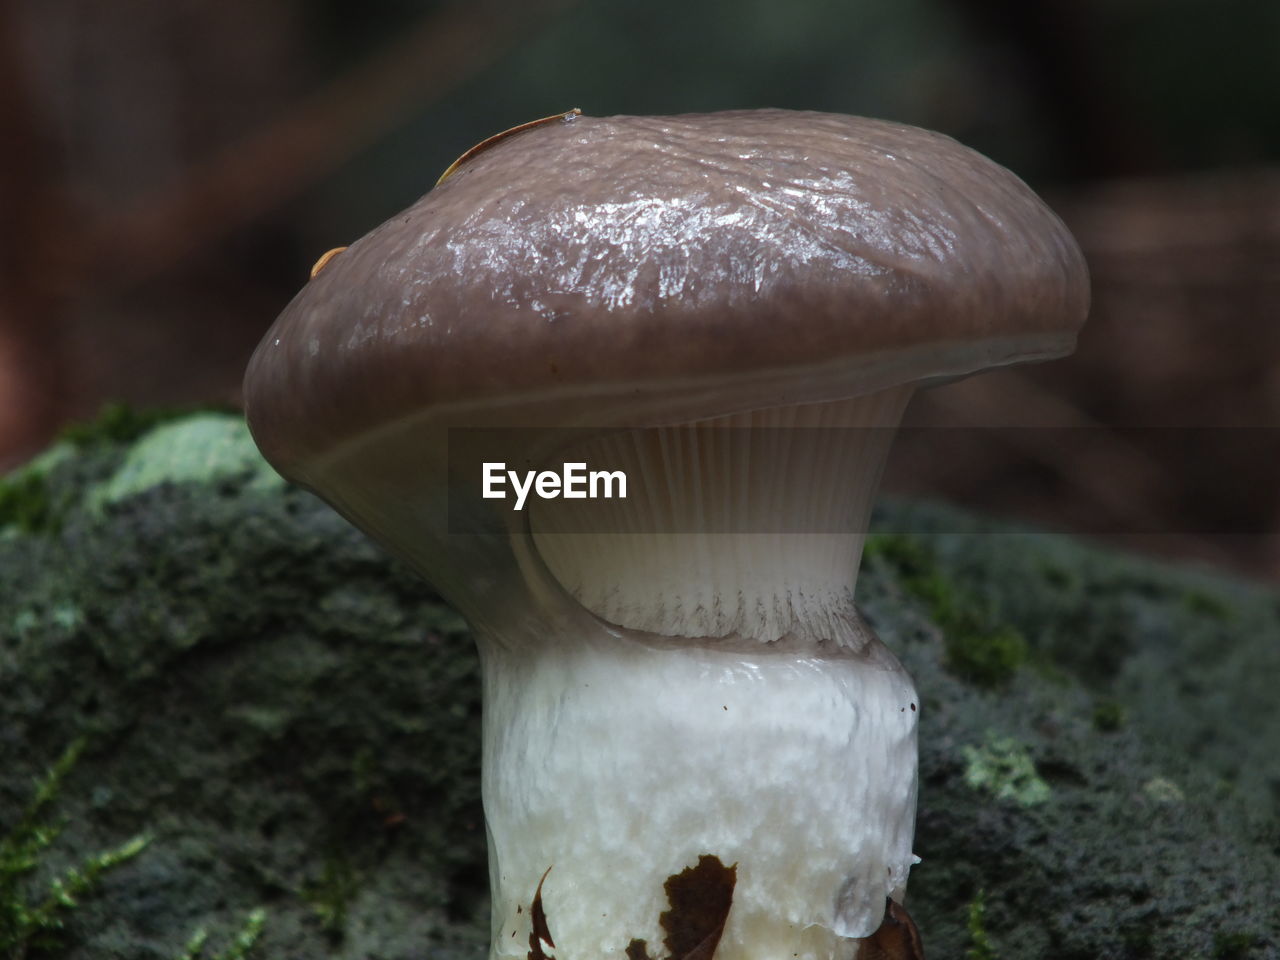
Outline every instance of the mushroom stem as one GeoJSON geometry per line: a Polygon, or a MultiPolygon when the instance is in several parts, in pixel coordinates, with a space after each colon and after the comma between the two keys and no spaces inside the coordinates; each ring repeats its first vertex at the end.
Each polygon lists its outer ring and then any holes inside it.
{"type": "Polygon", "coordinates": [[[838,403],[779,409],[636,434],[596,437],[570,455],[628,469],[633,494],[626,501],[538,502],[529,522],[538,554],[521,564],[533,581],[550,576],[582,604],[538,644],[483,628],[479,635],[486,680],[484,794],[490,833],[494,958],[524,956],[531,931],[530,901],[543,875],[542,904],[560,959],[619,955],[634,939],[663,943],[666,881],[710,856],[736,868],[736,887],[716,954],[718,960],[830,959],[851,953],[846,939],[870,936],[882,922],[886,895],[902,896],[911,864],[916,787],[916,695],[909,676],[855,612],[852,595],[867,515],[892,434],[910,390],[898,389],[838,403]]]}
{"type": "Polygon", "coordinates": [[[619,956],[635,938],[656,946],[664,941],[665,882],[710,855],[736,868],[737,880],[716,960],[830,959],[854,953],[846,939],[872,935],[882,920],[886,895],[900,896],[910,867],[916,791],[916,696],[909,676],[865,627],[862,649],[819,652],[657,645],[632,635],[561,637],[538,653],[480,637],[485,673],[484,787],[493,899],[493,958],[525,957],[531,931],[531,902],[543,874],[542,903],[559,960],[619,956]]]}

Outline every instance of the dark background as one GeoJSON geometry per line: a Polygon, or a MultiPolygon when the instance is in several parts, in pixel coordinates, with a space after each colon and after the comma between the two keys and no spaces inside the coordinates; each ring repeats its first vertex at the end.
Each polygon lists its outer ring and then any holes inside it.
{"type": "Polygon", "coordinates": [[[44,445],[61,425],[119,399],[136,406],[237,403],[241,372],[252,348],[321,252],[352,240],[418,197],[463,149],[505,127],[576,106],[590,114],[683,112],[766,106],[818,109],[886,117],[944,131],[1013,168],[1043,194],[1075,230],[1093,269],[1095,309],[1074,358],[975,378],[919,397],[907,420],[916,426],[965,426],[948,445],[908,430],[889,469],[890,490],[939,495],[974,508],[1272,578],[1280,577],[1280,378],[1280,3],[1266,0],[522,0],[447,3],[424,0],[0,0],[0,465],[12,465],[44,445]]]}

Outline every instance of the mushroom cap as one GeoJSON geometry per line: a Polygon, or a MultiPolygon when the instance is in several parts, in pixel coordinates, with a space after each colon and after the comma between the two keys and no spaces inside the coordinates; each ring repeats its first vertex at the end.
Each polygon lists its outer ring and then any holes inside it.
{"type": "Polygon", "coordinates": [[[300,478],[362,437],[418,419],[449,426],[645,426],[695,420],[787,404],[847,398],[896,384],[956,378],[990,366],[1069,354],[1088,310],[1088,277],[1082,255],[1063,223],[1011,172],[943,135],[883,121],[811,112],[761,110],[667,117],[566,117],[531,126],[472,155],[426,196],[337,255],[289,304],[254,355],[245,380],[249,424],[265,454],[282,472],[300,478]]]}

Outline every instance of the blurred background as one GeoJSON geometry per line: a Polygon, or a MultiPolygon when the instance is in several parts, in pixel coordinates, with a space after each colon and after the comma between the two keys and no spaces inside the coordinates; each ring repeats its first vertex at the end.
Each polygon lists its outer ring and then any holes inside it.
{"type": "Polygon", "coordinates": [[[1260,0],[418,0],[0,0],[0,470],[39,450],[66,421],[90,417],[111,400],[140,407],[235,403],[248,354],[323,251],[354,239],[420,196],[459,153],[499,129],[576,106],[590,114],[687,112],[766,106],[818,109],[890,118],[947,132],[1015,170],[1046,197],[1075,231],[1092,266],[1095,307],[1075,357],[975,378],[918,397],[886,478],[891,491],[938,496],[983,511],[1276,580],[1280,573],[1280,264],[1280,2],[1260,0]]]}

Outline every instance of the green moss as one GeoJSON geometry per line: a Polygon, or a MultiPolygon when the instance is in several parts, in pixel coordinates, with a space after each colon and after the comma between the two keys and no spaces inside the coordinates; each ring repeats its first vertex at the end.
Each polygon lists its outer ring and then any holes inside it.
{"type": "Polygon", "coordinates": [[[1124,955],[1139,958],[1148,958],[1152,956],[1154,934],[1150,923],[1145,921],[1139,922],[1126,926],[1119,931],[1119,939],[1126,951],[1124,955]]]}
{"type": "Polygon", "coordinates": [[[985,906],[985,891],[979,890],[969,905],[967,921],[970,944],[966,952],[966,960],[997,960],[997,955],[992,946],[986,929],[985,906]]]}
{"type": "Polygon", "coordinates": [[[345,933],[349,907],[359,890],[360,878],[350,859],[339,851],[334,850],[327,854],[319,880],[303,887],[302,898],[312,906],[325,933],[336,939],[341,939],[345,933]]]}
{"type": "Polygon", "coordinates": [[[1102,700],[1095,706],[1092,716],[1092,724],[1095,730],[1109,733],[1119,731],[1126,723],[1126,713],[1124,707],[1115,700],[1102,700]]]}
{"type": "Polygon", "coordinates": [[[117,402],[105,405],[94,419],[69,425],[63,429],[61,437],[77,448],[82,449],[99,444],[130,444],[161,424],[189,416],[196,411],[191,408],[150,408],[143,410],[134,409],[126,404],[117,402]]]}
{"type": "Polygon", "coordinates": [[[975,628],[968,631],[953,629],[946,634],[946,666],[956,675],[978,686],[995,689],[1008,683],[1027,659],[1027,644],[1022,635],[1012,627],[1001,626],[987,629],[975,628]]]}
{"type": "Polygon", "coordinates": [[[873,562],[885,562],[896,568],[904,578],[915,578],[936,572],[937,566],[932,554],[918,539],[906,535],[886,533],[874,533],[867,537],[864,544],[864,558],[873,562]]]}
{"type": "Polygon", "coordinates": [[[998,623],[977,600],[961,591],[941,573],[934,554],[918,539],[904,535],[880,534],[868,538],[865,553],[872,562],[886,563],[893,567],[904,589],[926,606],[930,619],[942,630],[945,640],[945,660],[947,668],[957,676],[979,687],[994,689],[1006,685],[1027,660],[1028,646],[1022,634],[1011,626],[998,623]]]}
{"type": "Polygon", "coordinates": [[[49,479],[50,475],[57,466],[74,457],[74,448],[63,442],[52,447],[0,479],[0,530],[39,534],[56,533],[60,528],[66,513],[75,502],[74,495],[66,491],[59,492],[52,488],[49,479]]]}
{"type": "MultiPolygon", "coordinates": [[[[266,918],[266,910],[259,908],[250,913],[226,950],[208,960],[243,960],[250,954],[260,937],[265,926],[266,918]]],[[[204,951],[209,935],[206,928],[202,927],[196,930],[188,941],[182,953],[177,956],[174,960],[204,960],[205,956],[204,951]]]]}
{"type": "Polygon", "coordinates": [[[1033,761],[1021,745],[1009,738],[989,738],[987,742],[978,747],[967,745],[960,748],[966,764],[965,781],[969,787],[986,792],[1000,800],[1008,800],[1024,807],[1035,806],[1048,800],[1051,794],[1050,786],[1039,776],[1033,761]]]}
{"type": "Polygon", "coordinates": [[[37,472],[25,472],[10,478],[0,478],[0,528],[12,526],[25,533],[44,533],[56,527],[55,513],[45,477],[37,472]]]}
{"type": "Polygon", "coordinates": [[[344,940],[351,906],[368,882],[374,866],[367,858],[370,848],[381,841],[370,837],[367,831],[371,823],[377,824],[384,836],[387,830],[404,820],[404,806],[386,772],[380,767],[378,752],[367,746],[355,751],[350,764],[350,792],[348,802],[334,806],[328,813],[329,836],[324,845],[324,859],[318,878],[303,884],[299,892],[301,899],[311,906],[325,934],[334,942],[344,940]],[[353,838],[364,838],[362,842],[352,843],[353,838]]]}
{"type": "Polygon", "coordinates": [[[1183,597],[1183,603],[1186,609],[1193,614],[1209,619],[1226,622],[1232,620],[1232,609],[1221,599],[1203,591],[1193,590],[1187,592],[1183,597]]]}
{"type": "Polygon", "coordinates": [[[1073,572],[1059,564],[1047,560],[1041,562],[1039,567],[1046,583],[1057,590],[1066,590],[1076,586],[1076,579],[1073,572]]]}
{"type": "Polygon", "coordinates": [[[136,836],[115,848],[92,855],[49,882],[43,893],[33,894],[27,879],[39,868],[43,855],[59,836],[63,825],[48,818],[49,809],[57,798],[63,783],[84,749],[85,740],[78,740],[66,749],[60,758],[38,783],[34,794],[15,826],[0,841],[0,957],[22,958],[34,951],[48,950],[56,946],[65,913],[79,905],[79,899],[93,892],[103,874],[137,856],[151,842],[147,836],[136,836]]]}
{"type": "Polygon", "coordinates": [[[1143,795],[1156,804],[1167,806],[1177,806],[1185,802],[1185,793],[1177,784],[1164,777],[1154,777],[1142,784],[1143,795]]]}
{"type": "Polygon", "coordinates": [[[1212,957],[1216,960],[1238,960],[1247,956],[1252,947],[1257,943],[1258,939],[1254,934],[1241,932],[1225,933],[1219,932],[1215,937],[1212,957]]]}

